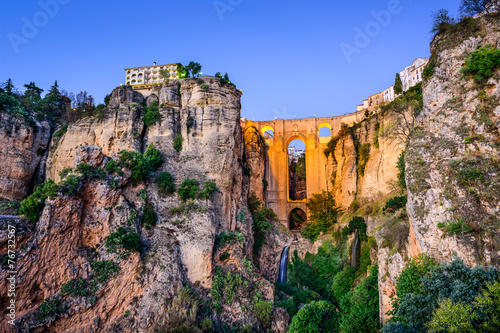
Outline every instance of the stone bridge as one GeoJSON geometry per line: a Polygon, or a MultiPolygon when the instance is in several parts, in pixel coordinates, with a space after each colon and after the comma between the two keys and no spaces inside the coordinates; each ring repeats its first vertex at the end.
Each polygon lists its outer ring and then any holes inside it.
{"type": "MultiPolygon", "coordinates": [[[[319,137],[319,130],[324,127],[328,127],[331,131],[331,135],[335,136],[340,129],[342,122],[350,125],[363,119],[364,112],[358,112],[342,116],[315,118],[262,121],[253,121],[257,129],[263,134],[267,131],[273,131],[273,138],[265,138],[268,146],[265,177],[269,185],[265,192],[266,206],[273,209],[276,213],[281,223],[289,228],[289,216],[293,209],[300,209],[308,215],[306,205],[307,201],[314,193],[318,193],[324,190],[331,190],[330,173],[327,169],[327,160],[323,152],[332,137],[319,137]],[[305,143],[306,177],[306,199],[301,201],[292,201],[289,197],[288,146],[294,139],[300,139],[305,143]]],[[[241,125],[245,127],[245,121],[241,125]]]]}

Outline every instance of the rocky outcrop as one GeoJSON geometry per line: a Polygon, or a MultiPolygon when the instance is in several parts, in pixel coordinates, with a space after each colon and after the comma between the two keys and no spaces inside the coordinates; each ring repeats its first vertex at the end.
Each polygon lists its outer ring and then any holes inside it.
{"type": "Polygon", "coordinates": [[[124,86],[114,90],[110,99],[109,106],[104,112],[102,119],[99,119],[90,117],[84,118],[70,125],[62,137],[56,137],[52,139],[47,165],[46,176],[47,179],[52,179],[57,183],[60,179],[59,172],[73,165],[73,159],[76,154],[76,149],[81,146],[93,146],[94,145],[102,147],[102,151],[105,155],[116,156],[120,150],[126,150],[141,151],[142,147],[142,138],[144,129],[144,125],[141,119],[141,108],[140,104],[143,100],[142,95],[134,90],[129,86],[124,86]]]}
{"type": "Polygon", "coordinates": [[[434,74],[423,84],[424,108],[417,121],[417,127],[407,157],[408,210],[416,245],[422,251],[430,254],[439,261],[449,261],[458,256],[468,265],[495,265],[499,263],[500,245],[497,240],[498,230],[498,215],[500,211],[500,183],[498,162],[500,135],[499,81],[494,76],[483,84],[476,84],[472,78],[466,77],[460,72],[469,54],[481,46],[491,45],[499,47],[498,14],[494,16],[487,15],[475,21],[477,27],[471,34],[469,30],[458,36],[442,34],[435,38],[431,47],[433,54],[430,61],[435,65],[434,74]]]}
{"type": "Polygon", "coordinates": [[[379,112],[363,120],[353,131],[340,136],[334,150],[328,159],[327,171],[330,175],[336,204],[345,209],[349,207],[353,201],[357,200],[361,203],[369,201],[381,196],[389,194],[395,190],[397,181],[397,160],[404,146],[383,133],[383,129],[390,127],[394,120],[394,115],[389,112],[383,113],[379,112]],[[368,159],[361,171],[361,154],[360,150],[362,145],[370,145],[368,159]]]}
{"type": "Polygon", "coordinates": [[[267,157],[265,140],[259,132],[252,121],[247,121],[244,128],[245,156],[245,162],[248,169],[250,190],[252,192],[258,197],[261,202],[265,202],[264,195],[266,186],[264,182],[265,178],[266,164],[267,163],[266,158],[267,157]]]}
{"type": "MultiPolygon", "coordinates": [[[[70,126],[58,141],[53,140],[48,163],[47,177],[60,181],[59,172],[66,168],[75,168],[82,162],[94,167],[104,167],[110,158],[116,158],[120,150],[144,151],[150,144],[160,150],[164,162],[157,172],[138,184],[130,182],[131,173],[126,168],[123,176],[107,174],[103,180],[84,180],[77,196],[69,197],[60,195],[47,201],[44,211],[26,248],[20,251],[19,268],[23,271],[21,285],[23,302],[19,306],[17,325],[21,331],[39,332],[44,331],[71,332],[75,326],[86,332],[115,330],[149,332],[176,319],[176,314],[164,299],[173,300],[183,286],[189,285],[204,298],[209,298],[215,271],[223,271],[222,278],[239,274],[249,283],[250,293],[236,290],[238,302],[221,302],[219,319],[237,326],[258,325],[255,315],[247,313],[256,297],[267,302],[274,299],[272,284],[263,278],[259,271],[251,268],[253,239],[251,218],[247,204],[251,181],[244,175],[245,159],[245,146],[240,126],[240,93],[233,85],[221,86],[220,80],[213,78],[168,81],[147,100],[146,105],[154,99],[159,101],[161,119],[146,129],[142,121],[144,110],[142,97],[128,87],[114,89],[111,100],[101,119],[85,118],[70,126]],[[61,295],[61,286],[73,279],[92,276],[92,260],[113,260],[121,269],[108,283],[101,284],[94,299],[61,295]],[[201,187],[208,181],[214,181],[219,189],[208,199],[198,198],[185,204],[177,194],[163,195],[159,191],[154,178],[162,171],[170,172],[177,187],[187,178],[196,179],[201,187]],[[123,256],[106,251],[105,238],[119,227],[136,230],[141,237],[143,251],[123,256]],[[42,320],[36,316],[39,305],[46,298],[51,300],[62,296],[62,304],[68,308],[55,322],[42,320]],[[141,219],[147,210],[154,210],[158,217],[155,227],[143,229],[141,219]],[[182,149],[174,149],[174,139],[182,137],[182,149]],[[218,234],[228,238],[222,243],[216,241],[218,234]],[[238,218],[245,211],[246,219],[238,218]],[[36,257],[37,265],[30,264],[36,257]]],[[[277,333],[286,330],[288,319],[281,311],[274,311],[272,325],[277,333]]]]}
{"type": "Polygon", "coordinates": [[[25,198],[32,186],[34,174],[45,151],[50,141],[50,124],[44,121],[42,122],[35,121],[33,126],[25,123],[25,121],[5,113],[0,113],[0,160],[2,161],[0,165],[0,197],[6,198],[12,200],[20,201],[25,198]]]}

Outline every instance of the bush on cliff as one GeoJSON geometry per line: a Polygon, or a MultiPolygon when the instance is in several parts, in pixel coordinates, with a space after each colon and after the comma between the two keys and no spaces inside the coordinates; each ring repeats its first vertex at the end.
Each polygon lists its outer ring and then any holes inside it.
{"type": "Polygon", "coordinates": [[[460,72],[469,77],[473,77],[476,83],[483,83],[492,76],[495,69],[500,68],[500,49],[489,45],[479,48],[475,51],[471,53],[465,63],[465,67],[462,68],[460,72]]]}
{"type": "Polygon", "coordinates": [[[146,179],[150,172],[155,171],[163,163],[163,159],[161,155],[161,152],[152,145],[149,145],[144,155],[139,152],[121,150],[119,153],[119,163],[118,163],[121,167],[125,167],[131,170],[131,178],[135,185],[140,181],[146,179]]]}
{"type": "Polygon", "coordinates": [[[154,101],[146,108],[146,112],[142,119],[143,120],[145,125],[148,127],[152,125],[161,119],[161,115],[159,111],[158,101],[154,101]]]}
{"type": "Polygon", "coordinates": [[[156,182],[162,194],[171,194],[175,193],[175,186],[172,175],[168,172],[166,171],[162,171],[158,176],[156,180],[156,182]]]}
{"type": "Polygon", "coordinates": [[[22,215],[26,216],[32,222],[36,222],[45,205],[45,200],[50,197],[51,198],[55,198],[57,194],[59,187],[55,183],[55,182],[50,179],[42,185],[37,186],[34,192],[29,196],[21,202],[21,206],[19,212],[22,215]]]}
{"type": "Polygon", "coordinates": [[[185,179],[181,184],[178,190],[179,195],[183,201],[185,201],[189,199],[195,199],[200,191],[198,185],[198,181],[195,179],[185,179]]]}
{"type": "Polygon", "coordinates": [[[251,215],[252,213],[253,223],[254,245],[253,250],[254,254],[258,254],[261,248],[265,241],[265,235],[272,227],[272,221],[276,221],[278,220],[277,216],[272,209],[265,207],[255,194],[252,192],[247,202],[251,215]]]}
{"type": "Polygon", "coordinates": [[[141,250],[141,243],[140,236],[136,232],[132,230],[128,231],[123,227],[119,227],[115,231],[110,233],[110,235],[105,238],[105,246],[108,252],[112,253],[116,252],[120,249],[123,249],[127,251],[134,252],[141,250]]]}

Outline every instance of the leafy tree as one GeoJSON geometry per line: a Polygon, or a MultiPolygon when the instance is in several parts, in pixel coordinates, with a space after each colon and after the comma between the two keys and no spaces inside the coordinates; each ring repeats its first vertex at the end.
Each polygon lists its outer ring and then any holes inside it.
{"type": "Polygon", "coordinates": [[[489,12],[488,8],[488,4],[490,4],[492,0],[462,0],[461,3],[459,11],[464,15],[469,16],[473,16],[479,13],[484,11],[489,12]]]}
{"type": "Polygon", "coordinates": [[[397,299],[395,304],[394,315],[392,319],[393,324],[385,326],[382,331],[386,333],[400,332],[406,328],[415,332],[426,332],[426,325],[431,321],[433,314],[438,307],[441,300],[449,299],[452,304],[459,303],[470,304],[488,284],[498,281],[498,271],[494,269],[487,270],[482,267],[471,268],[466,266],[460,260],[456,260],[449,264],[433,267],[422,278],[417,269],[416,274],[407,273],[406,283],[399,283],[400,277],[396,286],[396,293],[397,299]]]}
{"type": "Polygon", "coordinates": [[[343,271],[336,275],[333,280],[331,291],[335,298],[338,304],[342,304],[341,303],[343,299],[350,291],[350,289],[355,279],[355,269],[347,265],[343,270],[343,271]]]}
{"type": "Polygon", "coordinates": [[[333,193],[331,192],[324,191],[321,193],[314,193],[306,204],[309,213],[311,222],[301,232],[302,236],[309,239],[313,242],[317,239],[321,232],[327,232],[333,225],[336,221],[338,214],[338,210],[335,203],[333,193]]]}
{"type": "Polygon", "coordinates": [[[178,190],[178,192],[182,200],[185,201],[188,199],[195,199],[199,191],[198,182],[196,179],[185,179],[181,184],[178,190]]]}
{"type": "Polygon", "coordinates": [[[439,306],[433,314],[433,317],[427,326],[428,328],[428,333],[439,333],[443,332],[458,333],[471,333],[476,332],[472,323],[472,305],[461,303],[454,303],[449,299],[445,299],[439,303],[439,306]]]}
{"type": "Polygon", "coordinates": [[[288,333],[333,333],[339,331],[338,321],[339,315],[335,307],[330,303],[326,301],[314,301],[301,308],[297,314],[293,318],[288,333]]]}
{"type": "Polygon", "coordinates": [[[162,78],[166,81],[168,81],[170,78],[170,72],[167,70],[160,70],[159,73],[162,78]]]}
{"type": "Polygon", "coordinates": [[[186,66],[186,70],[191,73],[193,77],[199,76],[198,75],[201,71],[202,67],[198,62],[194,62],[192,61],[186,66]]]}
{"type": "Polygon", "coordinates": [[[104,98],[104,103],[107,107],[108,106],[110,101],[111,95],[112,94],[107,94],[104,98]]]}
{"type": "Polygon", "coordinates": [[[373,266],[368,277],[362,280],[360,284],[356,286],[349,298],[348,310],[342,313],[340,328],[341,332],[348,333],[358,333],[365,332],[367,333],[376,332],[380,329],[379,314],[379,303],[378,280],[378,266],[373,266]]]}
{"type": "Polygon", "coordinates": [[[403,86],[401,78],[399,73],[397,73],[396,76],[394,87],[394,91],[397,95],[402,93],[403,91],[403,86]]]}
{"type": "Polygon", "coordinates": [[[168,172],[166,171],[162,171],[158,176],[156,180],[156,182],[159,188],[161,193],[166,194],[171,194],[175,192],[175,184],[174,184],[172,175],[168,172]]]}
{"type": "Polygon", "coordinates": [[[261,324],[265,327],[269,327],[271,324],[271,316],[273,308],[273,304],[270,302],[263,301],[259,301],[256,305],[255,303],[254,309],[257,318],[261,324]]]}
{"type": "Polygon", "coordinates": [[[72,196],[73,196],[78,192],[80,185],[80,177],[74,174],[70,174],[64,178],[60,185],[59,190],[63,195],[72,196]]]}
{"type": "Polygon", "coordinates": [[[440,9],[439,11],[433,12],[432,17],[433,24],[432,25],[431,33],[433,36],[437,34],[442,31],[443,26],[451,24],[455,23],[454,22],[454,20],[450,17],[449,12],[448,10],[444,9],[440,9]]]}
{"type": "Polygon", "coordinates": [[[484,332],[500,332],[500,282],[496,281],[495,283],[488,285],[481,295],[477,297],[474,303],[474,307],[479,310],[474,314],[474,318],[478,319],[482,319],[483,321],[480,325],[480,329],[484,332]]]}

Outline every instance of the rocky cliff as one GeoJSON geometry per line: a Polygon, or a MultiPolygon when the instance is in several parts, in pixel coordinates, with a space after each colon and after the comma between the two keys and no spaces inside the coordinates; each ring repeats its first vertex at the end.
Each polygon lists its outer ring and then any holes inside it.
{"type": "Polygon", "coordinates": [[[439,34],[431,44],[432,56],[430,62],[434,68],[432,76],[426,79],[423,87],[424,107],[417,120],[417,126],[406,158],[408,191],[408,211],[418,251],[427,252],[440,261],[449,261],[458,256],[469,265],[498,265],[499,248],[498,237],[498,215],[500,211],[499,145],[500,139],[500,109],[499,104],[500,90],[497,72],[485,82],[479,83],[461,72],[469,55],[479,47],[489,45],[499,48],[498,14],[485,16],[474,21],[468,26],[459,26],[456,34],[439,34]]]}
{"type": "Polygon", "coordinates": [[[33,179],[37,168],[48,146],[50,138],[50,126],[48,122],[44,122],[33,121],[33,124],[27,124],[24,118],[20,119],[5,113],[0,113],[0,159],[2,162],[0,165],[0,197],[9,199],[19,201],[26,197],[33,184],[33,179]]]}
{"type": "MultiPolygon", "coordinates": [[[[145,101],[142,96],[128,87],[120,87],[114,90],[108,107],[99,118],[85,118],[69,126],[65,134],[52,140],[47,166],[47,178],[61,183],[60,194],[48,199],[38,221],[31,231],[31,237],[19,250],[18,267],[21,273],[18,288],[21,294],[16,325],[22,332],[73,332],[76,326],[81,332],[110,331],[131,332],[170,331],[182,325],[192,325],[201,316],[213,319],[216,325],[224,323],[240,327],[246,326],[261,330],[263,325],[253,312],[248,312],[258,301],[273,300],[273,288],[252,265],[252,217],[248,213],[247,200],[252,182],[244,173],[246,166],[245,144],[240,126],[240,92],[232,85],[223,85],[217,78],[202,78],[167,82],[145,101]],[[122,150],[143,154],[147,147],[157,147],[163,162],[156,170],[148,173],[142,182],[132,178],[134,171],[122,166],[119,171],[100,171],[111,160],[120,161],[122,150]],[[160,191],[155,179],[164,171],[170,172],[177,189],[185,179],[195,179],[200,189],[209,182],[214,181],[218,189],[208,198],[200,196],[185,203],[177,194],[166,195],[160,191]],[[141,251],[110,250],[110,237],[122,229],[126,239],[136,232],[140,237],[141,251]],[[142,120],[148,106],[156,102],[159,107],[160,119],[146,128],[142,120]],[[61,188],[69,184],[68,167],[70,175],[81,173],[76,193],[61,192],[61,188]],[[48,303],[53,307],[48,316],[43,309],[48,303]],[[88,174],[81,171],[82,163],[89,165],[88,174]],[[203,309],[188,316],[194,307],[203,309]],[[205,300],[211,297],[215,301],[212,306],[205,300]]],[[[285,332],[288,320],[286,313],[278,309],[272,316],[272,331],[285,332]]],[[[2,270],[2,284],[7,281],[2,270]]]]}

